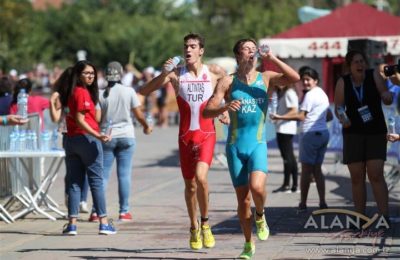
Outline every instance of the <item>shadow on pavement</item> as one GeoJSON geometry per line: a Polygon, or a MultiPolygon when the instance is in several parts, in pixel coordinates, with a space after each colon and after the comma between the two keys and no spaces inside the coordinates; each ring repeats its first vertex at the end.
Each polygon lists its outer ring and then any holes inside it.
{"type": "MultiPolygon", "coordinates": [[[[128,254],[130,253],[135,254],[152,254],[156,253],[165,254],[174,253],[183,254],[187,253],[194,254],[198,254],[200,258],[200,256],[207,254],[207,251],[194,251],[188,248],[163,248],[141,249],[132,249],[110,248],[36,248],[32,249],[24,249],[16,251],[22,253],[26,253],[43,251],[52,252],[93,252],[121,253],[128,254]]],[[[178,257],[169,257],[165,256],[161,257],[132,256],[125,256],[127,255],[119,256],[87,256],[81,255],[75,257],[82,259],[138,259],[168,259],[172,260],[185,259],[191,260],[192,259],[200,259],[197,257],[184,257],[186,256],[178,257]]],[[[201,257],[201,259],[210,260],[215,258],[205,258],[201,257]]],[[[233,259],[235,258],[216,258],[218,259],[233,259]]]]}
{"type": "MultiPolygon", "coordinates": [[[[177,149],[175,149],[171,154],[159,160],[155,160],[151,163],[142,166],[145,167],[179,167],[179,150],[177,149]]],[[[160,149],[162,149],[161,147],[160,149]]]]}
{"type": "MultiPolygon", "coordinates": [[[[351,191],[352,189],[350,177],[351,176],[345,177],[339,175],[331,174],[326,174],[325,177],[326,181],[332,181],[336,183],[337,183],[337,188],[327,191],[328,192],[333,193],[342,197],[349,203],[352,204],[352,196],[351,191]]],[[[375,200],[372,191],[371,186],[368,182],[367,185],[367,203],[370,202],[375,202],[375,200]]],[[[394,196],[391,196],[393,191],[389,191],[389,203],[396,203],[400,202],[400,200],[395,198],[394,196]]]]}

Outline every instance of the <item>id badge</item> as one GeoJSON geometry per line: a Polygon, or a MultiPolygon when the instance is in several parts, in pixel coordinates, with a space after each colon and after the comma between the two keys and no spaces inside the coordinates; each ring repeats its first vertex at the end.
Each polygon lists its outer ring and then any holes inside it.
{"type": "Polygon", "coordinates": [[[373,118],[369,109],[368,106],[363,106],[358,109],[358,111],[363,121],[363,123],[366,123],[372,120],[373,118]]]}

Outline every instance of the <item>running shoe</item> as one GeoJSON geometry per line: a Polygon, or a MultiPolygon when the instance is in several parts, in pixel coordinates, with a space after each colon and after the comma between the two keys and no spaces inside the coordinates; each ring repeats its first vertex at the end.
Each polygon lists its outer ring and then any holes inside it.
{"type": "Polygon", "coordinates": [[[200,229],[198,226],[198,229],[190,229],[191,236],[190,237],[190,245],[191,249],[198,250],[202,248],[203,246],[200,233],[200,229]]]}
{"type": "Polygon", "coordinates": [[[268,239],[269,235],[269,228],[266,221],[264,213],[261,219],[257,220],[256,218],[257,212],[255,215],[256,228],[256,232],[258,239],[264,241],[268,239]]]}
{"type": "Polygon", "coordinates": [[[120,213],[119,217],[119,221],[126,222],[132,221],[133,220],[132,215],[128,212],[124,213],[120,213]]]}
{"type": "Polygon", "coordinates": [[[247,242],[244,244],[244,248],[242,252],[239,256],[240,259],[251,259],[255,253],[255,244],[252,242],[247,242]]]}
{"type": "Polygon", "coordinates": [[[79,212],[82,213],[89,213],[88,206],[87,208],[87,203],[85,201],[81,201],[80,204],[79,212]]]}
{"type": "Polygon", "coordinates": [[[77,235],[77,226],[73,224],[68,224],[68,223],[64,225],[62,233],[64,235],[68,235],[73,236],[77,235]]]}
{"type": "Polygon", "coordinates": [[[96,213],[91,213],[91,214],[88,220],[90,222],[98,222],[99,220],[99,218],[96,213]]]}
{"type": "Polygon", "coordinates": [[[211,248],[215,246],[215,239],[212,233],[211,229],[209,225],[202,225],[201,230],[202,228],[203,242],[204,247],[209,248],[211,248]]]}
{"type": "Polygon", "coordinates": [[[115,227],[114,227],[112,222],[110,219],[108,224],[100,224],[99,227],[99,234],[106,235],[110,235],[115,234],[117,233],[115,227]]]}

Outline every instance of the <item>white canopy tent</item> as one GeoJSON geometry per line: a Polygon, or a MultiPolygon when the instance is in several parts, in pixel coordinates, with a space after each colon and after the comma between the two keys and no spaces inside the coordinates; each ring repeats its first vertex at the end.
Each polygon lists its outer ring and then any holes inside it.
{"type": "Polygon", "coordinates": [[[369,36],[361,37],[335,37],[327,38],[323,37],[319,38],[266,38],[258,40],[260,45],[266,44],[269,45],[274,54],[281,58],[308,58],[343,57],[347,54],[348,42],[349,40],[360,39],[366,39],[378,41],[383,41],[387,43],[387,53],[395,56],[400,55],[400,35],[396,36],[379,36],[373,37],[369,36]]]}

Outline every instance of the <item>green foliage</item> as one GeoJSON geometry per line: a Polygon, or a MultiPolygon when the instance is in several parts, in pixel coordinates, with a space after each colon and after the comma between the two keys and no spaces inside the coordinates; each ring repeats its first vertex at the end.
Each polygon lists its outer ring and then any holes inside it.
{"type": "MultiPolygon", "coordinates": [[[[188,0],[184,1],[166,0],[101,0],[67,1],[61,9],[48,9],[44,11],[33,10],[29,0],[0,0],[0,66],[4,71],[14,67],[21,71],[30,69],[39,62],[43,62],[50,66],[57,64],[74,64],[78,50],[87,50],[88,58],[100,68],[105,66],[110,60],[117,60],[123,63],[132,62],[132,56],[136,66],[140,69],[150,65],[157,67],[161,66],[167,58],[183,52],[183,36],[190,32],[200,33],[206,37],[206,57],[232,56],[232,46],[240,38],[251,37],[257,40],[263,37],[271,36],[299,24],[297,13],[298,8],[310,2],[306,0],[286,0],[280,1],[264,0],[188,0]]],[[[336,8],[336,0],[313,1],[317,8],[336,8]]],[[[399,13],[399,1],[390,0],[393,14],[399,13]]]]}

